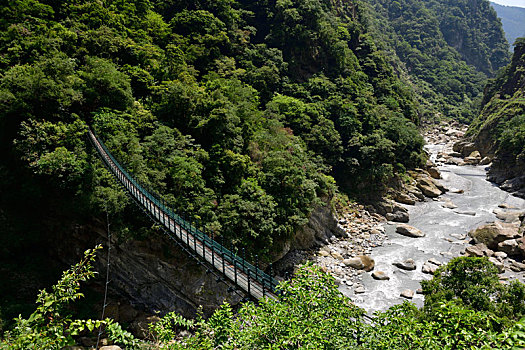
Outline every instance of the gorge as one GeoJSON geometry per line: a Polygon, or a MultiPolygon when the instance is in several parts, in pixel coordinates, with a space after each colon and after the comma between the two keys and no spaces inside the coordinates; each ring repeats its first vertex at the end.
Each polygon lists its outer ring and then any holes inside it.
{"type": "MultiPolygon", "coordinates": [[[[139,349],[291,349],[415,349],[510,348],[525,345],[525,286],[516,281],[523,279],[521,253],[524,243],[517,225],[523,205],[525,144],[524,96],[525,42],[519,38],[512,56],[497,14],[487,0],[128,0],[11,0],[0,6],[0,333],[0,349],[85,349],[104,347],[139,349]],[[266,300],[264,282],[254,301],[246,299],[236,284],[236,270],[246,268],[258,277],[274,274],[281,285],[266,300]],[[118,165],[107,169],[87,136],[95,130],[118,165]],[[201,248],[203,259],[192,259],[188,247],[201,248]],[[497,220],[507,222],[473,230],[478,226],[497,220]],[[215,276],[212,267],[234,278],[215,276]],[[163,234],[162,227],[177,235],[172,239],[163,234]],[[485,180],[485,166],[489,176],[500,188],[485,180]],[[133,175],[133,181],[124,176],[120,166],[133,175]]],[[[240,277],[250,282],[250,272],[240,277]]]]}

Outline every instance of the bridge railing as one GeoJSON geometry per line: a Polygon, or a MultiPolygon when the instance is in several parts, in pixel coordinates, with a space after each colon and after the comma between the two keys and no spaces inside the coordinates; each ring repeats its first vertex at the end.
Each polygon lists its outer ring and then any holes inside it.
{"type": "MultiPolygon", "coordinates": [[[[278,282],[272,277],[260,269],[217,242],[207,234],[200,230],[189,221],[176,214],[160,196],[157,197],[151,194],[141,182],[137,180],[116,160],[103,142],[98,136],[94,130],[91,130],[103,151],[110,159],[113,164],[127,181],[120,181],[134,197],[138,199],[136,194],[133,191],[133,187],[137,190],[167,216],[188,233],[193,236],[194,247],[189,246],[189,242],[182,242],[197,253],[197,240],[201,245],[200,256],[205,258],[207,248],[211,251],[212,259],[216,256],[220,257],[224,262],[233,266],[236,272],[238,268],[248,277],[248,289],[250,289],[250,279],[259,283],[262,287],[264,295],[265,290],[275,293],[275,288],[278,282]]],[[[106,159],[101,157],[108,167],[112,172],[112,164],[108,163],[106,159]]],[[[156,219],[165,225],[164,219],[160,215],[156,219]]],[[[235,275],[233,283],[237,283],[237,272],[235,275]]],[[[218,270],[224,274],[224,263],[222,271],[218,270]]],[[[145,202],[141,204],[147,206],[145,202]]],[[[180,241],[183,237],[178,237],[180,241]]],[[[188,234],[186,237],[189,240],[188,234]]]]}

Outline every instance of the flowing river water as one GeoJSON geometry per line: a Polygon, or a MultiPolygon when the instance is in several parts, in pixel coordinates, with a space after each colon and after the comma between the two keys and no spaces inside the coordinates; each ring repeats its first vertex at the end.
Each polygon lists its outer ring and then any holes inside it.
{"type": "MultiPolygon", "coordinates": [[[[405,300],[399,293],[407,289],[415,291],[420,287],[420,281],[430,279],[431,275],[422,273],[422,267],[425,262],[432,258],[445,263],[454,257],[459,256],[469,243],[468,231],[480,225],[498,220],[493,211],[504,203],[517,209],[525,209],[525,200],[513,196],[486,180],[486,166],[470,166],[442,165],[438,168],[442,175],[441,183],[451,190],[435,200],[428,200],[412,206],[405,206],[409,209],[410,219],[408,224],[422,230],[427,236],[420,238],[409,238],[395,232],[396,223],[385,224],[387,238],[382,246],[373,249],[371,255],[376,262],[375,270],[384,272],[391,278],[387,280],[374,280],[369,272],[363,274],[362,283],[366,293],[356,295],[351,287],[341,286],[341,291],[352,299],[354,303],[371,313],[375,311],[386,309],[405,300]],[[415,260],[417,267],[415,271],[404,271],[391,264],[409,258],[415,260]],[[458,207],[452,210],[442,206],[445,199],[449,199],[458,207]]],[[[427,149],[432,155],[431,160],[445,145],[428,145],[427,149]]],[[[423,295],[414,293],[414,297],[411,301],[419,306],[423,306],[423,295]]],[[[523,275],[506,271],[505,276],[523,279],[523,275]]]]}

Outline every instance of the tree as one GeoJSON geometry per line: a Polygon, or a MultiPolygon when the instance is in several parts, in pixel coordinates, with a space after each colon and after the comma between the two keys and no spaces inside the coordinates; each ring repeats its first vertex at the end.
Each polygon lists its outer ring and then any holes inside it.
{"type": "Polygon", "coordinates": [[[432,313],[436,312],[440,302],[455,300],[466,307],[473,310],[490,312],[502,318],[517,319],[525,315],[525,289],[523,285],[518,283],[512,283],[508,285],[502,285],[499,281],[497,267],[486,258],[460,257],[452,260],[446,265],[436,271],[432,280],[428,281],[422,281],[423,294],[425,295],[425,310],[432,313]]]}
{"type": "Polygon", "coordinates": [[[124,73],[120,72],[114,64],[110,61],[105,59],[93,57],[89,57],[81,73],[81,76],[85,82],[84,96],[86,97],[85,107],[87,111],[95,111],[100,108],[105,107],[120,110],[124,110],[131,106],[133,100],[130,82],[128,77],[124,73]]]}

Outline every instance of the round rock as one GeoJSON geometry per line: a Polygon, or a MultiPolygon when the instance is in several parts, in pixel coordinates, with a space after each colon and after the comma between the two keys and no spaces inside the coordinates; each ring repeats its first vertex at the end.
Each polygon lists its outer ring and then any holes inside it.
{"type": "Polygon", "coordinates": [[[417,238],[424,237],[425,235],[422,231],[412,226],[405,224],[398,224],[396,228],[396,232],[402,235],[410,237],[417,238]]]}
{"type": "Polygon", "coordinates": [[[414,291],[413,291],[409,289],[405,290],[400,294],[400,296],[405,298],[408,299],[412,299],[414,296],[414,291]]]}
{"type": "Polygon", "coordinates": [[[372,273],[372,277],[377,280],[389,280],[390,278],[385,272],[381,271],[375,271],[372,273]]]}
{"type": "Polygon", "coordinates": [[[394,262],[393,265],[403,270],[411,271],[416,269],[416,265],[414,260],[412,259],[408,259],[402,262],[394,262]]]}

